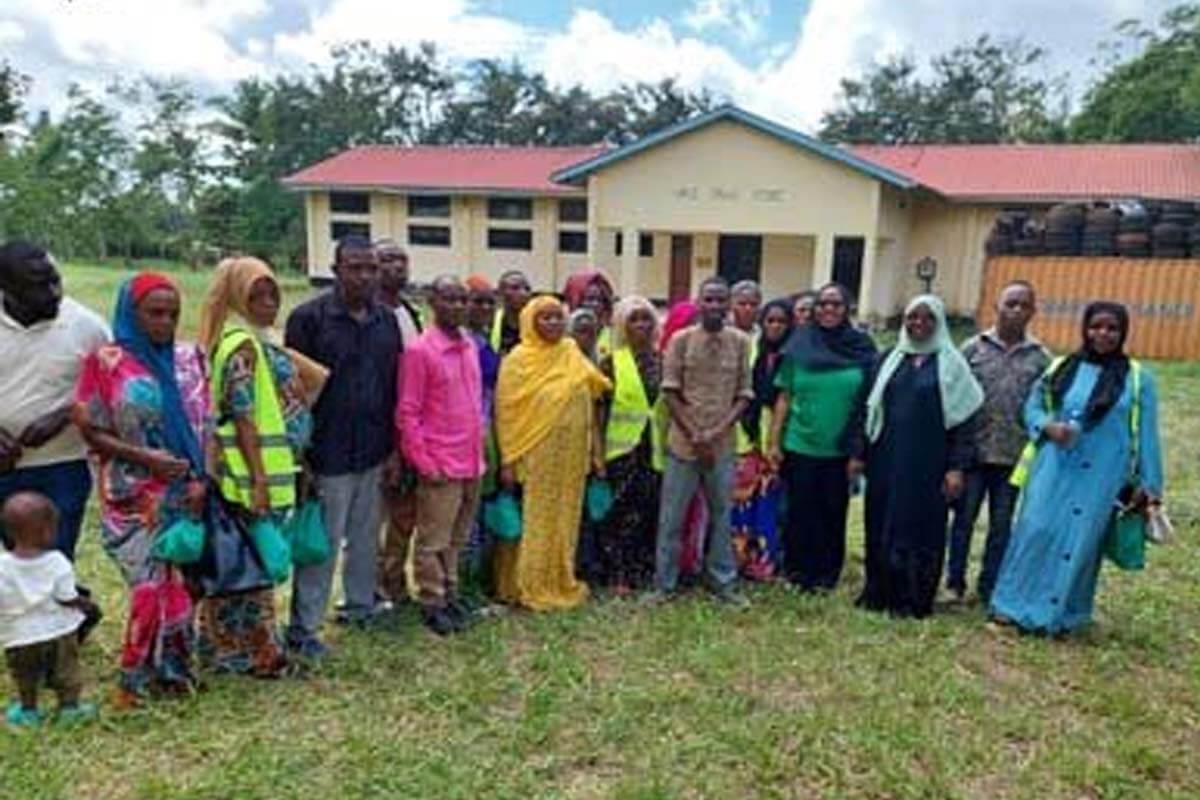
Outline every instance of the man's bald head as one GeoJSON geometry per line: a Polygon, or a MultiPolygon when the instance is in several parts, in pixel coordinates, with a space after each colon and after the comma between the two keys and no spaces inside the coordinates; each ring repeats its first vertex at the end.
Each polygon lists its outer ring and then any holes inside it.
{"type": "Polygon", "coordinates": [[[0,522],[9,541],[17,548],[42,549],[49,549],[53,544],[58,521],[58,511],[54,504],[44,495],[34,492],[18,492],[7,499],[0,510],[0,522]]]}

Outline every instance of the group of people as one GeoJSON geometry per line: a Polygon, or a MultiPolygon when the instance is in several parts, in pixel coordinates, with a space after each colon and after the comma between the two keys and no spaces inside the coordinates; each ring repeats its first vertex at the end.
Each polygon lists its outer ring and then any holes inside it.
{"type": "Polygon", "coordinates": [[[336,621],[369,627],[413,601],[427,629],[444,637],[474,623],[479,597],[539,612],[576,607],[595,589],[657,605],[698,583],[724,604],[744,606],[739,581],[783,580],[805,593],[830,593],[842,578],[850,497],[865,491],[865,582],[857,604],[898,616],[923,617],[933,612],[949,541],[948,591],[964,596],[971,529],[986,496],[990,519],[978,592],[995,624],[1048,633],[1071,631],[1090,620],[1104,535],[1116,502],[1141,509],[1162,500],[1154,381],[1148,371],[1123,353],[1130,319],[1121,305],[1096,302],[1085,311],[1079,350],[1055,362],[1026,329],[1037,308],[1033,286],[1019,282],[1003,287],[995,326],[955,348],[940,299],[919,295],[905,309],[897,343],[882,353],[851,317],[852,295],[838,284],[765,303],[757,283],[704,278],[695,297],[660,313],[645,297],[618,297],[602,270],[577,272],[559,294],[535,294],[525,274],[436,278],[422,297],[409,284],[407,254],[394,243],[347,237],[336,245],[333,288],[296,307],[277,333],[282,291],[269,265],[252,257],[229,258],[218,265],[202,303],[196,343],[177,337],[184,297],[168,275],[142,272],[121,285],[111,326],[64,294],[52,257],[26,241],[0,246],[0,495],[6,551],[0,555],[0,639],[20,695],[7,712],[12,724],[37,724],[37,687],[47,680],[58,692],[64,718],[91,713],[79,700],[77,642],[98,616],[71,565],[93,479],[98,484],[101,541],[130,589],[116,705],[194,688],[197,664],[266,678],[328,653],[321,635],[340,558],[343,594],[336,621]],[[287,627],[276,622],[277,576],[264,569],[265,548],[316,502],[328,557],[294,566],[287,627]],[[189,524],[202,530],[203,555],[182,562],[165,551],[189,524]]]}

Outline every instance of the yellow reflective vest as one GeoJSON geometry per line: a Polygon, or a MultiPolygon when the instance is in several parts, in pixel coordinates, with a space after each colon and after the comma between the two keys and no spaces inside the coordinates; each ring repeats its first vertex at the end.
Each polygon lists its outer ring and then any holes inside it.
{"type": "MultiPolygon", "coordinates": [[[[255,352],[254,381],[255,408],[253,416],[263,463],[267,476],[270,505],[273,509],[288,509],[296,504],[295,481],[297,465],[286,435],[286,427],[272,372],[261,343],[247,329],[228,325],[223,331],[216,353],[211,356],[213,372],[211,387],[214,408],[219,408],[223,400],[225,367],[230,356],[249,340],[255,352]]],[[[222,495],[227,499],[248,508],[253,505],[250,469],[238,445],[235,424],[231,416],[218,418],[217,437],[221,452],[217,476],[222,495]]]]}
{"type": "Polygon", "coordinates": [[[657,471],[662,471],[666,424],[667,420],[665,404],[660,396],[651,407],[634,357],[629,347],[621,347],[612,353],[614,380],[613,398],[605,432],[605,461],[612,461],[633,451],[639,445],[647,425],[651,425],[652,467],[657,471]]]}

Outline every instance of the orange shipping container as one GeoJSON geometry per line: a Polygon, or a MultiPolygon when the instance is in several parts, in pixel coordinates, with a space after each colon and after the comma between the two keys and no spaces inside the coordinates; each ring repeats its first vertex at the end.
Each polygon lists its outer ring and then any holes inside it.
{"type": "Polygon", "coordinates": [[[1035,257],[1001,256],[987,259],[977,319],[981,329],[992,325],[995,318],[995,299],[1000,288],[1012,280],[1026,280],[1034,285],[1038,298],[1038,314],[1033,323],[1033,333],[1056,352],[1077,349],[1081,338],[1080,322],[1084,307],[1093,300],[1112,300],[1128,306],[1131,318],[1131,334],[1125,350],[1141,358],[1200,360],[1200,260],[1166,260],[1095,257],[1035,257]]]}

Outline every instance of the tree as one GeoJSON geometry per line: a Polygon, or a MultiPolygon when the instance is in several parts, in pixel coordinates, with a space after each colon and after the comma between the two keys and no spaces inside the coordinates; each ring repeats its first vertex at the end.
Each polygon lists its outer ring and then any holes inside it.
{"type": "Polygon", "coordinates": [[[986,35],[930,59],[929,77],[922,79],[916,62],[909,56],[894,57],[872,67],[862,79],[843,79],[837,108],[823,115],[820,136],[828,141],[892,144],[928,142],[972,143],[1061,140],[1065,134],[1065,104],[1061,79],[1048,80],[1034,74],[1047,55],[1042,49],[1031,47],[1019,40],[997,42],[986,35]]]}
{"type": "Polygon", "coordinates": [[[28,87],[29,81],[28,77],[20,73],[6,61],[0,61],[0,126],[11,124],[19,119],[21,104],[28,87]]]}
{"type": "Polygon", "coordinates": [[[1127,21],[1118,26],[1119,43],[1109,45],[1112,65],[1086,92],[1081,109],[1070,125],[1071,138],[1081,141],[1195,141],[1200,139],[1200,4],[1188,3],[1174,8],[1163,16],[1157,30],[1137,21],[1127,21]],[[1123,57],[1126,50],[1133,50],[1131,55],[1123,57]]]}

